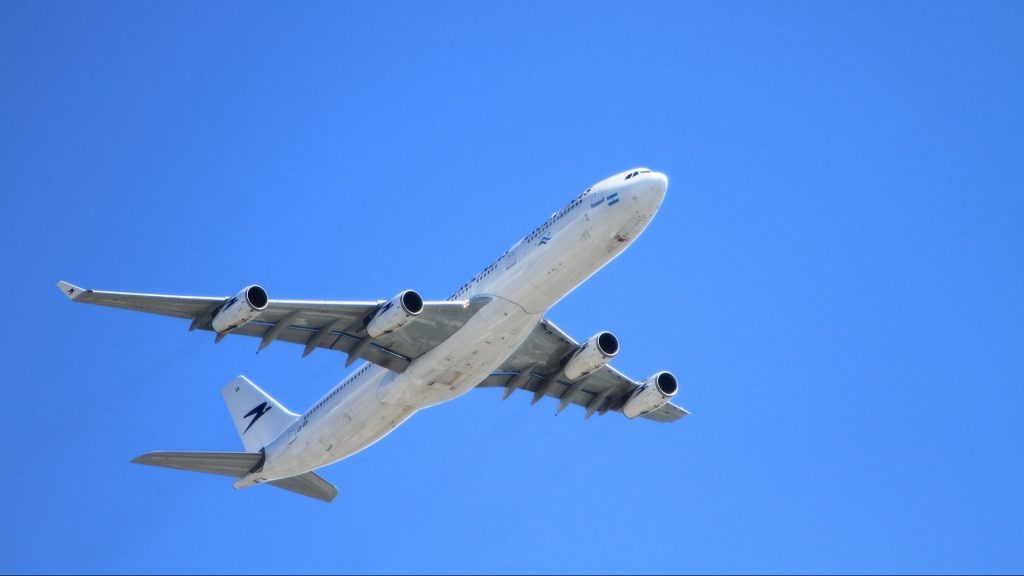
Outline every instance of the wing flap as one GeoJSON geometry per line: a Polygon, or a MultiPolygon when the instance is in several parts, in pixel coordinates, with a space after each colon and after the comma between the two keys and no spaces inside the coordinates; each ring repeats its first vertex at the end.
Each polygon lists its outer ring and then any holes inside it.
{"type": "MultiPolygon", "coordinates": [[[[407,368],[414,356],[408,356],[387,348],[373,341],[360,352],[360,358],[397,372],[402,372],[407,368]]],[[[342,352],[348,354],[364,339],[343,330],[331,330],[317,347],[342,352]]],[[[318,335],[319,329],[295,324],[291,324],[288,328],[279,333],[275,340],[305,345],[318,335]]],[[[260,321],[253,321],[234,330],[231,334],[263,338],[275,325],[260,321]]],[[[409,346],[408,353],[415,351],[417,347],[409,346]]]]}

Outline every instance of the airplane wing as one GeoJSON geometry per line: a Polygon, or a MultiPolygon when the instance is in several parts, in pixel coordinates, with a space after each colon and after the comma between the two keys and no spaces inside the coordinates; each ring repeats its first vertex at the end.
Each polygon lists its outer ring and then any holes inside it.
{"type": "MultiPolygon", "coordinates": [[[[260,350],[276,340],[305,345],[304,355],[318,348],[340,351],[350,355],[349,362],[361,358],[397,372],[403,372],[411,361],[438,345],[453,334],[490,300],[487,296],[468,300],[424,302],[422,312],[401,329],[377,338],[371,338],[365,328],[367,321],[385,302],[273,300],[252,320],[234,329],[229,333],[261,338],[260,350]]],[[[57,286],[73,301],[127,309],[192,320],[190,330],[199,329],[213,331],[212,316],[229,298],[111,292],[87,290],[62,281],[57,286]]],[[[218,334],[218,342],[224,335],[218,334]]]]}
{"type": "MultiPolygon", "coordinates": [[[[523,389],[533,393],[533,403],[546,396],[559,399],[559,412],[570,404],[576,404],[586,409],[585,417],[589,418],[595,412],[602,415],[608,411],[621,411],[624,404],[641,385],[609,365],[604,366],[586,376],[574,381],[567,380],[562,372],[563,359],[577,348],[577,342],[547,319],[543,319],[516,352],[495,372],[478,385],[478,387],[505,387],[505,399],[518,389],[523,389]]],[[[657,409],[644,415],[643,418],[660,422],[673,422],[687,415],[686,410],[669,402],[657,409]]]]}

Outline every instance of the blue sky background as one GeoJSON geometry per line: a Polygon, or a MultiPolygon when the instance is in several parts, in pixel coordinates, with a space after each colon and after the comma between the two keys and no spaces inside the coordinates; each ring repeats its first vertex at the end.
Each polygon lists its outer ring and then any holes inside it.
{"type": "Polygon", "coordinates": [[[1024,3],[916,2],[357,3],[7,2],[0,7],[0,250],[3,259],[4,459],[0,570],[38,572],[1019,572],[1024,570],[1024,25],[1024,3]],[[341,491],[332,506],[265,487],[234,492],[225,478],[129,465],[129,459],[150,450],[240,450],[218,389],[237,374],[246,374],[290,408],[303,410],[346,373],[343,356],[278,343],[257,356],[255,340],[188,332],[184,321],[71,304],[53,286],[60,279],[99,289],[225,296],[258,281],[276,298],[379,299],[408,287],[441,299],[584,188],[609,175],[641,164],[667,173],[672,181],[663,209],[637,244],[551,311],[550,317],[579,339],[608,328],[623,342],[616,366],[637,378],[670,368],[682,379],[678,399],[694,416],[669,426],[610,415],[585,421],[577,407],[554,417],[555,404],[483,389],[419,414],[373,448],[322,471],[341,491]]]}

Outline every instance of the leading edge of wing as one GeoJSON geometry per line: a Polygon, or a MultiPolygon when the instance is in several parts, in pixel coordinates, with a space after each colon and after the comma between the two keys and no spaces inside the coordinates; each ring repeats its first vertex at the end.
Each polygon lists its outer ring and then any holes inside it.
{"type": "Polygon", "coordinates": [[[66,297],[76,302],[94,304],[182,318],[191,318],[201,311],[224,301],[226,297],[210,297],[102,291],[83,288],[62,280],[56,285],[66,297]]]}
{"type": "MultiPolygon", "coordinates": [[[[200,302],[212,303],[225,301],[230,296],[222,296],[216,297],[161,294],[112,291],[101,291],[83,288],[62,280],[55,285],[72,301],[92,302],[109,305],[108,300],[119,298],[132,298],[158,300],[200,302]]],[[[353,307],[372,307],[378,305],[381,301],[337,301],[315,300],[270,300],[271,303],[289,306],[311,312],[318,312],[327,314],[337,311],[340,307],[347,310],[353,307]]],[[[464,301],[456,302],[442,302],[455,308],[464,308],[468,304],[464,301]]],[[[430,304],[436,306],[443,303],[431,302],[430,304]]]]}
{"type": "Polygon", "coordinates": [[[110,305],[106,300],[115,300],[119,298],[130,298],[163,299],[171,301],[191,301],[196,302],[200,301],[210,303],[223,301],[227,297],[213,297],[140,293],[111,291],[99,291],[83,288],[65,281],[61,280],[56,285],[66,297],[74,301],[92,302],[110,305]]]}

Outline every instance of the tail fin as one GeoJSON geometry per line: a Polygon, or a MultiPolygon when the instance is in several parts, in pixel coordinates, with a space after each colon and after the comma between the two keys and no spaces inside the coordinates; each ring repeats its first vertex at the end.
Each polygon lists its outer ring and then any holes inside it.
{"type": "MultiPolygon", "coordinates": [[[[133,463],[164,467],[190,471],[210,473],[239,478],[259,469],[264,465],[264,453],[216,452],[151,452],[135,458],[133,463]]],[[[332,502],[339,490],[311,471],[306,473],[269,482],[273,486],[326,502],[332,502]]]]}
{"type": "Polygon", "coordinates": [[[273,440],[299,418],[298,414],[292,413],[244,376],[240,375],[222,389],[222,394],[247,452],[257,452],[273,440]]]}

